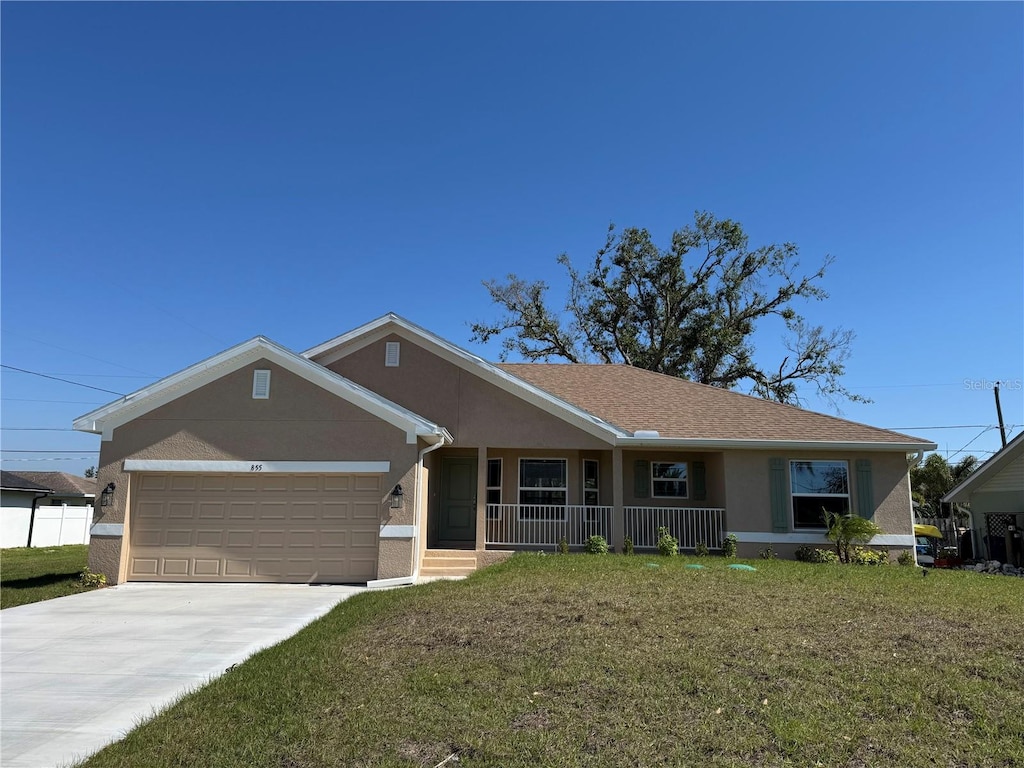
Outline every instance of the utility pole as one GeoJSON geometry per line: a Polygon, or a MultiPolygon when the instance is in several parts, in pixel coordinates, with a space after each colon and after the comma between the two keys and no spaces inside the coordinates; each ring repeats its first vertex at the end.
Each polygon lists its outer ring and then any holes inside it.
{"type": "Polygon", "coordinates": [[[1007,444],[1005,428],[1000,404],[999,391],[1000,382],[996,381],[994,387],[994,394],[1001,439],[1003,448],[1005,448],[1007,444]]]}

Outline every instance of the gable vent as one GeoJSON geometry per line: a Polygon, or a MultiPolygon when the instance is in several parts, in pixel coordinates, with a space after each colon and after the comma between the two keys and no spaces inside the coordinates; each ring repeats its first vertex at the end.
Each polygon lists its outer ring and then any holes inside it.
{"type": "Polygon", "coordinates": [[[400,342],[386,342],[385,361],[385,367],[398,367],[400,358],[400,342]]]}
{"type": "Polygon", "coordinates": [[[269,399],[270,387],[270,370],[261,369],[254,371],[252,395],[253,399],[269,399]]]}

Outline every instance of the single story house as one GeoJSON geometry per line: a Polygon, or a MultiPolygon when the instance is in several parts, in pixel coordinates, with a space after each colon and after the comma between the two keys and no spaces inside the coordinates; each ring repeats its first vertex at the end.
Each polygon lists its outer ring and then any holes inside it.
{"type": "Polygon", "coordinates": [[[1,471],[0,479],[0,548],[32,546],[51,546],[72,543],[87,543],[95,489],[95,480],[62,472],[28,471],[1,471]]]}
{"type": "Polygon", "coordinates": [[[1024,554],[1021,550],[1021,531],[1024,527],[1024,434],[1022,432],[941,499],[945,503],[969,503],[972,522],[972,542],[975,557],[1020,563],[1024,560],[1024,554]]]}
{"type": "Polygon", "coordinates": [[[116,489],[92,529],[89,566],[115,584],[125,580],[347,582],[401,583],[423,576],[464,573],[519,549],[552,548],[562,539],[575,548],[599,534],[620,552],[628,538],[638,550],[655,547],[658,528],[666,526],[685,548],[720,549],[727,533],[736,534],[744,557],[770,545],[784,557],[804,543],[826,546],[821,509],[848,510],[874,519],[885,532],[871,543],[896,551],[914,548],[908,467],[936,445],[929,441],[623,365],[493,364],[396,315],[389,314],[299,354],[258,336],[77,419],[74,428],[102,435],[98,485],[116,489]]]}

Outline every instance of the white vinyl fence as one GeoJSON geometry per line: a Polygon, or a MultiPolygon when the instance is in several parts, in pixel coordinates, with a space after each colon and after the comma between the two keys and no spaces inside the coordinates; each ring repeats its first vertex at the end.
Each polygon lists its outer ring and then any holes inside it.
{"type": "MultiPolygon", "coordinates": [[[[93,516],[93,506],[62,506],[40,506],[36,508],[31,547],[45,547],[69,544],[89,544],[89,531],[93,516]]],[[[0,548],[24,547],[29,545],[28,540],[31,510],[23,507],[5,507],[0,512],[0,548]]]]}

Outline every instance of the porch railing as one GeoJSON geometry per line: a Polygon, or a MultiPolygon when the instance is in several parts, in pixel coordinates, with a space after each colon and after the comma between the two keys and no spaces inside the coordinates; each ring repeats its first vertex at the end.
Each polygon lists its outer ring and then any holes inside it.
{"type": "Polygon", "coordinates": [[[666,527],[674,538],[678,540],[680,549],[693,549],[700,543],[705,544],[709,550],[721,550],[724,537],[724,508],[679,508],[628,506],[625,509],[625,536],[631,539],[635,548],[653,548],[657,546],[659,527],[666,527]]]}
{"type": "Polygon", "coordinates": [[[570,547],[581,547],[590,536],[599,535],[610,541],[612,506],[488,504],[486,539],[487,544],[510,546],[555,546],[564,538],[570,547]]]}

